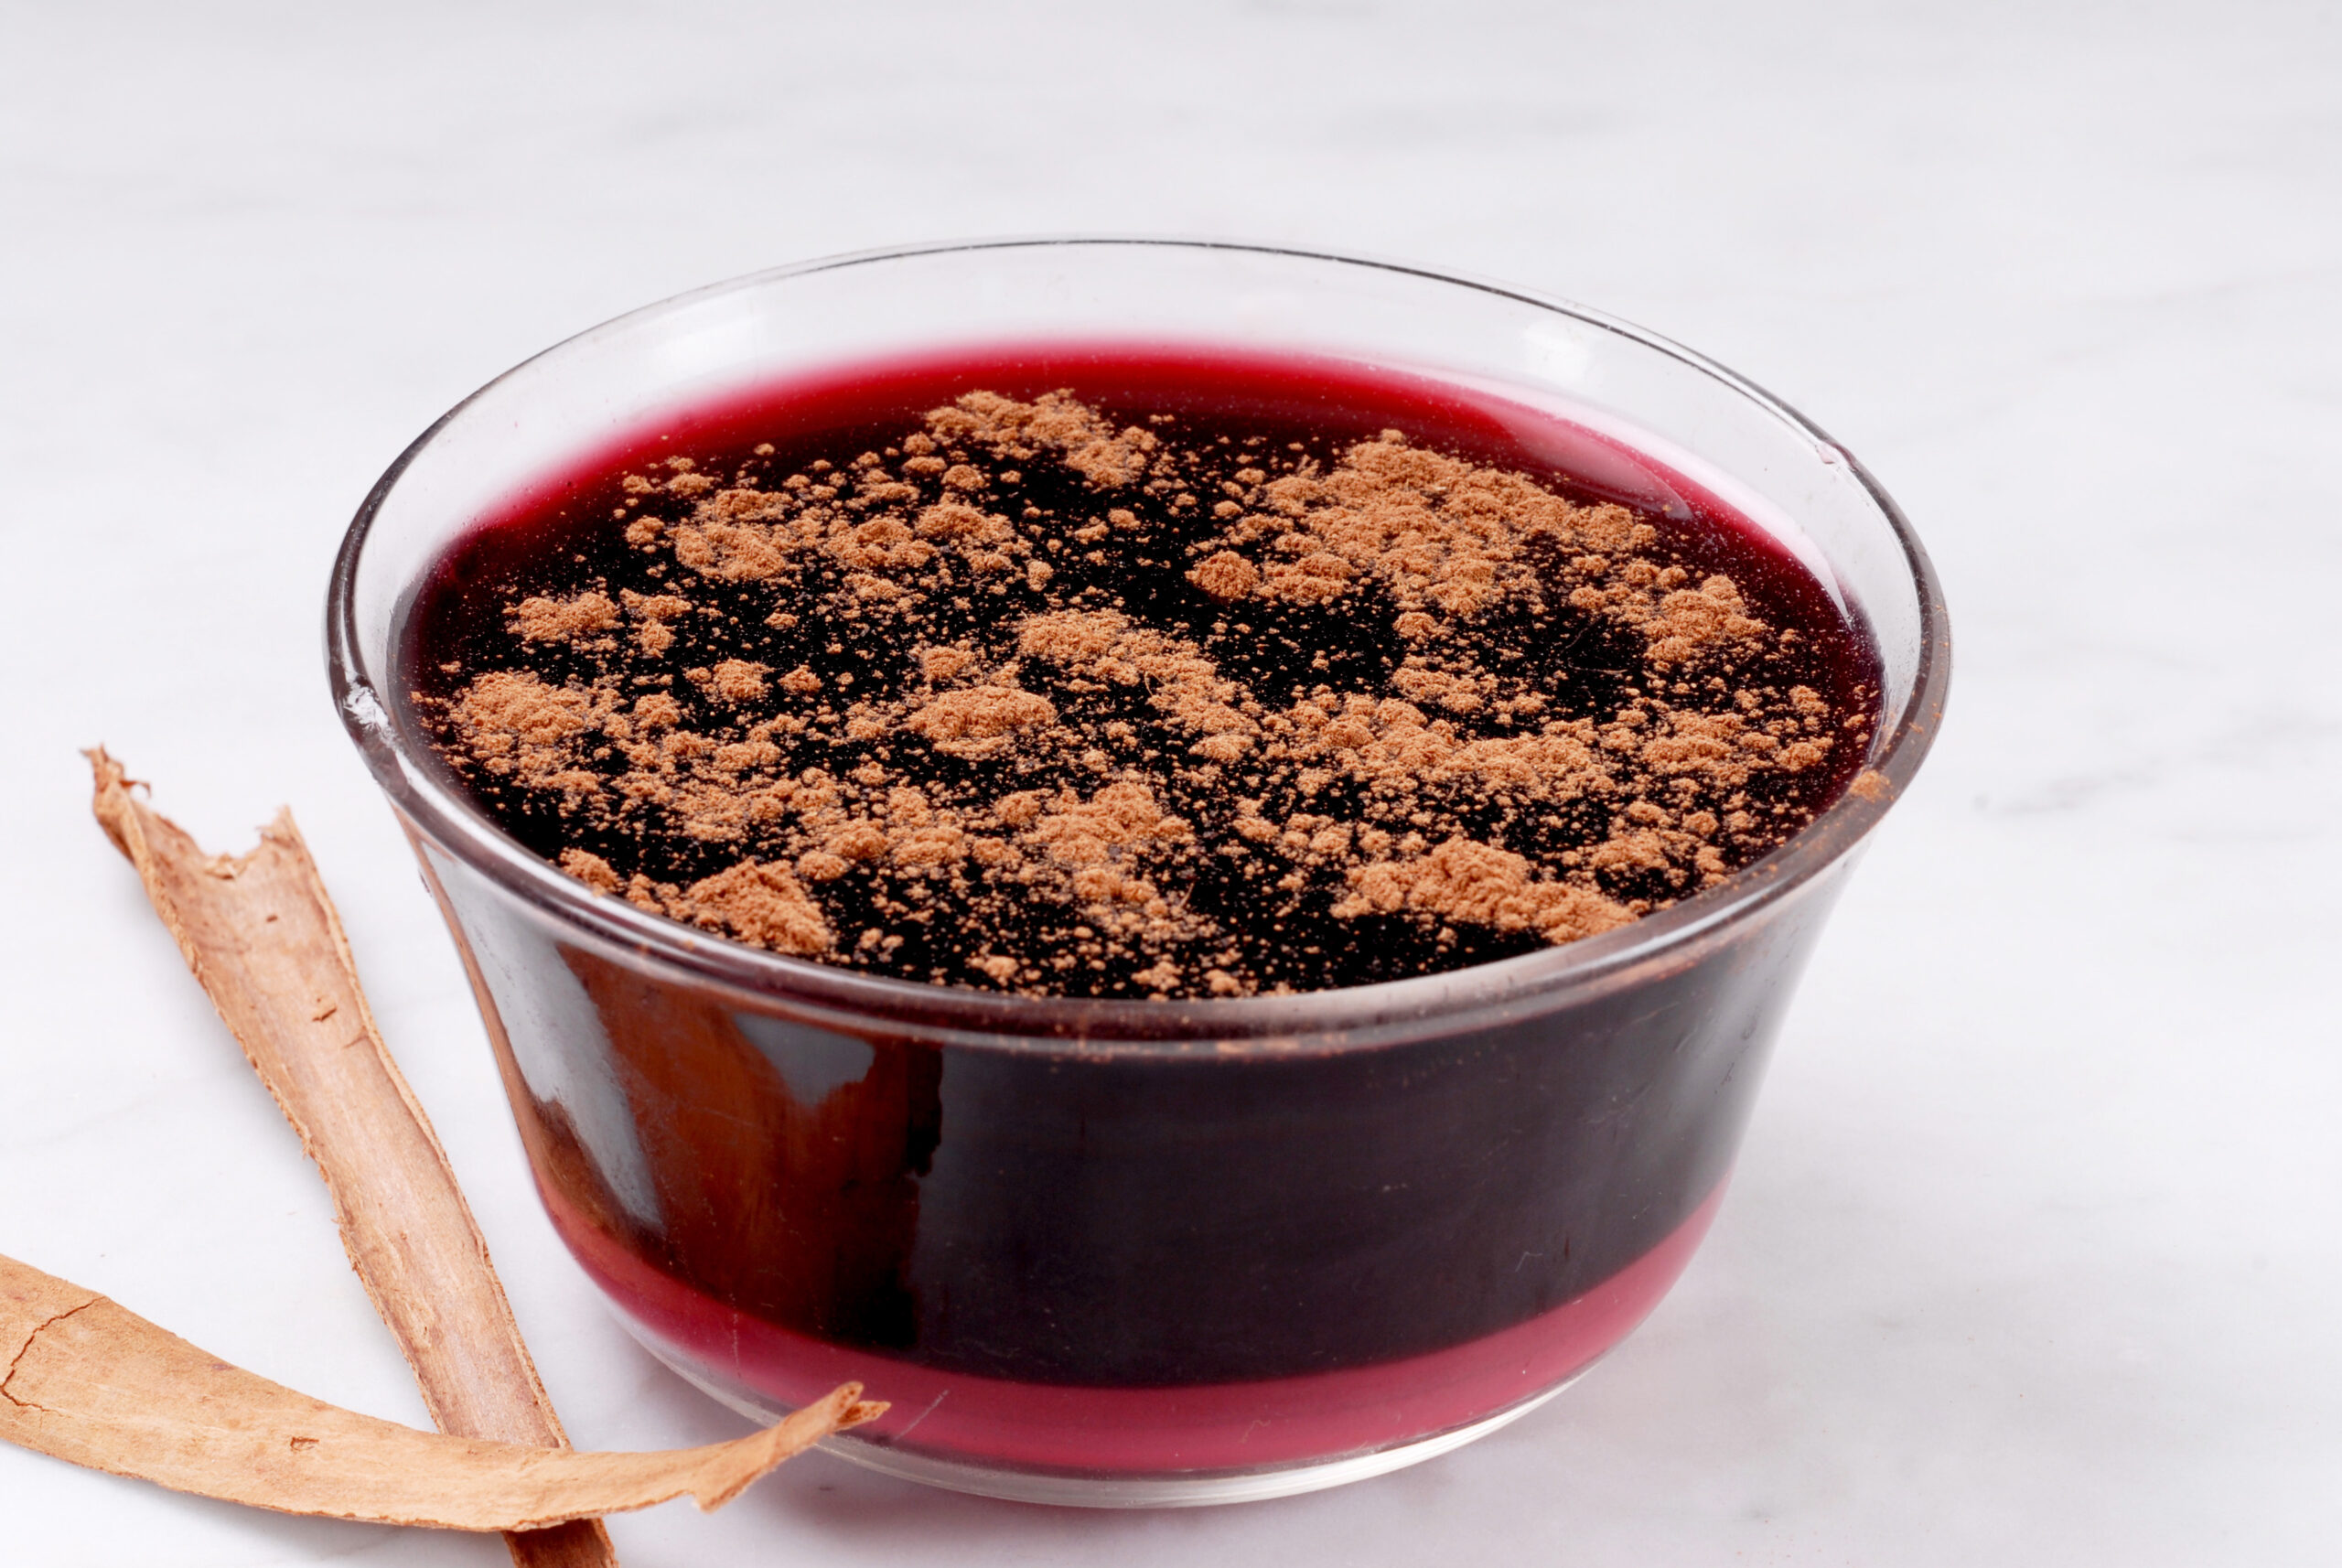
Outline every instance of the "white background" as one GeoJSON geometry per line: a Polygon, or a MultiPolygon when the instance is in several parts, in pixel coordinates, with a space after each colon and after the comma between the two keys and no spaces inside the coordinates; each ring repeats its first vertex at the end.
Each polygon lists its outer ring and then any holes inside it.
{"type": "MultiPolygon", "coordinates": [[[[280,801],[293,803],[338,896],[384,1027],[453,1153],[560,1408],[582,1445],[649,1446],[739,1430],[620,1337],[541,1218],[449,944],[325,696],[318,621],[329,554],[372,478],[438,412],[519,358],[626,307],[762,265],[887,242],[1044,230],[1225,234],[1391,254],[1574,296],[1693,344],[1786,396],[1864,456],[1908,510],[1944,573],[1959,649],[1950,723],[1922,779],[1881,833],[1804,987],[1715,1235],[1651,1323],[1574,1392],[1479,1446],[1392,1477],[1294,1501],[1175,1514],[1064,1513],[928,1493],[810,1456],[712,1518],[680,1503],[613,1524],[629,1565],[940,1563],[2330,1563],[2342,1512],[2342,1044],[2335,1009],[2342,722],[2342,22],[2332,5],[403,5],[337,20],[317,5],[110,5],[0,4],[0,1251],[104,1292],[217,1353],[321,1397],[419,1423],[414,1384],[342,1259],[321,1187],[89,816],[78,746],[105,741],[209,844],[238,849],[280,801]]],[[[0,1558],[13,1565],[496,1564],[495,1540],[281,1519],[171,1494],[0,1449],[0,1558]]]]}

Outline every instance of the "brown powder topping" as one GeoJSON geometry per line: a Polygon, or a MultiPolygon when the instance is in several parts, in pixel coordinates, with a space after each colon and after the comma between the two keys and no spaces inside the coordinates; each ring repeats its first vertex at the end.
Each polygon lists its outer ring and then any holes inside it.
{"type": "Polygon", "coordinates": [[[1231,551],[1221,551],[1213,554],[1188,573],[1188,579],[1218,600],[1241,600],[1258,589],[1262,580],[1260,570],[1245,557],[1231,551]]]}
{"type": "Polygon", "coordinates": [[[932,743],[938,750],[968,759],[996,755],[1007,748],[1014,732],[1029,726],[1051,724],[1058,714],[1048,700],[1012,687],[985,685],[942,693],[910,712],[902,722],[905,728],[932,743]]]}
{"type": "Polygon", "coordinates": [[[564,600],[535,595],[521,602],[513,611],[513,628],[524,641],[563,641],[611,629],[618,624],[618,607],[605,593],[589,591],[564,600]]]}
{"type": "Polygon", "coordinates": [[[818,956],[832,947],[832,936],[821,912],[788,869],[745,860],[724,872],[693,884],[688,892],[685,904],[694,916],[720,923],[729,934],[750,944],[800,956],[818,956]]]}
{"type": "Polygon", "coordinates": [[[1720,881],[1802,827],[1859,762],[1872,720],[1868,688],[1832,683],[1818,639],[1845,631],[1788,617],[1673,522],[1413,444],[1395,429],[1335,446],[1112,418],[1065,392],[1022,402],[978,391],[871,450],[670,459],[616,484],[592,567],[512,586],[500,618],[438,693],[416,694],[449,762],[502,822],[586,886],[751,945],[925,982],[1060,994],[1223,996],[1395,978],[1595,936],[1720,881]]]}
{"type": "Polygon", "coordinates": [[[1447,921],[1490,926],[1501,930],[1534,930],[1552,942],[1570,941],[1625,924],[1635,917],[1624,906],[1587,887],[1536,879],[1527,859],[1485,844],[1453,838],[1418,858],[1370,864],[1348,873],[1353,897],[1335,908],[1338,917],[1421,909],[1447,921]]]}

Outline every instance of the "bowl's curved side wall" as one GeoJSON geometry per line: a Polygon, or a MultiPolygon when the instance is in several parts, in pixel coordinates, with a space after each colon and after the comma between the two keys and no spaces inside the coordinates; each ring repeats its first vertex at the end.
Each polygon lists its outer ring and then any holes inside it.
{"type": "Polygon", "coordinates": [[[1727,1176],[1783,1014],[1842,877],[1812,879],[1696,957],[1638,983],[1373,1049],[1297,1038],[1282,1051],[1164,1055],[940,1045],[871,1021],[853,1031],[811,1023],[778,998],[753,1008],[579,947],[538,910],[443,851],[417,843],[481,997],[535,1177],[566,1229],[655,1273],[704,1306],[702,1357],[736,1339],[743,1318],[833,1348],[978,1380],[1165,1390],[1374,1367],[1448,1349],[1534,1320],[1615,1279],[1682,1228],[1727,1176]]]}

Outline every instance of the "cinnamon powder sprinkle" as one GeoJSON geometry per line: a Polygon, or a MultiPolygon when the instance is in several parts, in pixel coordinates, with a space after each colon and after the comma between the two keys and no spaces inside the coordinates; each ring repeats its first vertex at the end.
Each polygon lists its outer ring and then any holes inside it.
{"type": "Polygon", "coordinates": [[[577,576],[514,586],[494,636],[416,701],[447,763],[501,822],[591,890],[767,950],[921,982],[1058,995],[1208,997],[1326,988],[1454,968],[1601,933],[1715,884],[1793,835],[1835,794],[1866,746],[1874,697],[1864,684],[1825,694],[1817,627],[1779,624],[1729,575],[1699,568],[1654,518],[1413,444],[1399,430],[1315,453],[1305,443],[1183,439],[1174,418],[1122,426],[1065,392],[1022,402],[973,391],[873,452],[834,452],[790,473],[766,446],[732,471],[682,455],[626,477],[577,576]]]}

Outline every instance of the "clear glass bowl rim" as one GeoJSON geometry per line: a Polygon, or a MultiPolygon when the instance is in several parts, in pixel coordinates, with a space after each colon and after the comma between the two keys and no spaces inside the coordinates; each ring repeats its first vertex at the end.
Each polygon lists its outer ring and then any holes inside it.
{"type": "Polygon", "coordinates": [[[345,534],[330,578],[324,627],[329,681],[338,712],[371,772],[410,826],[504,891],[610,956],[758,1004],[848,1023],[893,1023],[924,1037],[965,1045],[1187,1051],[1206,1041],[1226,1050],[1361,1047],[1468,1024],[1468,1015],[1538,1011],[1628,982],[1647,965],[1687,961],[1760,908],[1788,897],[1856,850],[1910,782],[1933,743],[1949,684],[1951,646],[1941,586],[1928,554],[1899,507],[1855,456],[1795,409],[1739,374],[1664,337],[1571,302],[1505,284],[1362,255],[1234,241],[1175,237],[1069,235],[946,241],[835,254],[734,277],[639,307],[564,339],[499,375],[447,411],[404,449],[371,488],[345,534]],[[405,471],[442,432],[500,386],[544,360],[585,349],[596,335],[720,295],[833,270],[936,255],[1037,249],[1167,248],[1245,254],[1380,271],[1486,294],[1566,317],[1664,356],[1733,390],[1844,465],[1881,513],[1901,548],[1919,604],[1912,687],[1874,744],[1867,766],[1887,787],[1842,796],[1795,838],[1714,886],[1610,932],[1530,954],[1448,972],[1329,991],[1187,1002],[1036,998],[881,978],[740,945],[593,893],[511,840],[412,752],[368,671],[354,604],[370,531],[405,471]]]}

